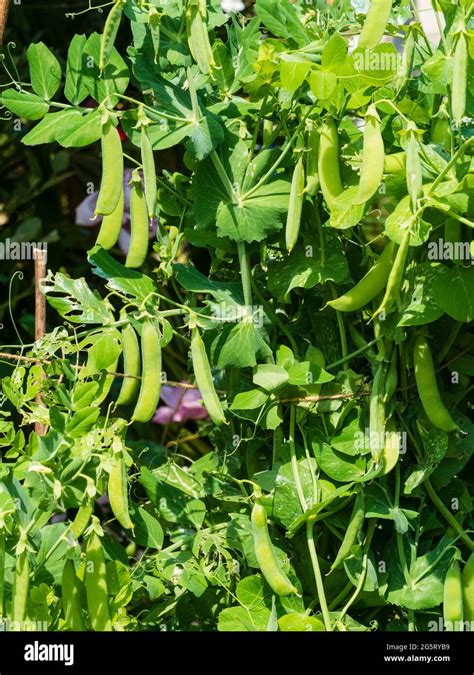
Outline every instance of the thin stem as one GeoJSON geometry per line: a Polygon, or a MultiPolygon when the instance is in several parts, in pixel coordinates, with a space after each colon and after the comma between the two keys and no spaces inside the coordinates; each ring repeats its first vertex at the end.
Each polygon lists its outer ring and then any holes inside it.
{"type": "Polygon", "coordinates": [[[323,582],[314,539],[314,521],[308,520],[306,524],[306,535],[308,548],[314,573],[318,596],[326,631],[331,632],[332,628],[323,582]]]}
{"type": "Polygon", "coordinates": [[[456,163],[459,158],[468,147],[474,143],[474,137],[471,137],[464,143],[460,147],[432,184],[428,192],[428,196],[432,194],[447,174],[456,163]]]}
{"type": "Polygon", "coordinates": [[[294,338],[277,314],[274,312],[269,302],[265,300],[256,283],[252,276],[251,281],[253,291],[257,298],[264,308],[266,313],[267,313],[279,328],[282,333],[286,336],[290,344],[296,359],[299,360],[299,352],[298,347],[294,338]]]}
{"type": "Polygon", "coordinates": [[[251,273],[248,252],[245,242],[239,242],[237,245],[242,284],[244,299],[244,303],[248,308],[252,308],[252,294],[251,273]]]}
{"type": "MultiPolygon", "coordinates": [[[[401,534],[397,531],[396,533],[397,547],[399,558],[406,584],[410,587],[412,584],[412,579],[408,567],[405,554],[403,538],[401,534]]],[[[395,487],[395,509],[398,509],[399,505],[400,493],[400,468],[398,463],[396,468],[395,487]]]]}
{"type": "Polygon", "coordinates": [[[373,535],[376,527],[377,520],[373,519],[369,523],[364,551],[364,555],[362,564],[362,568],[358,584],[354,592],[344,607],[339,616],[339,621],[343,621],[342,620],[352,604],[354,603],[362,589],[365,581],[367,571],[368,553],[373,535]]]}
{"type": "Polygon", "coordinates": [[[408,612],[408,631],[411,632],[415,632],[416,630],[415,619],[415,615],[414,610],[409,609],[408,612]]]}
{"type": "Polygon", "coordinates": [[[237,203],[237,196],[235,190],[223,165],[216,151],[214,149],[210,154],[211,159],[222,183],[225,188],[229,198],[233,203],[237,203]]]}
{"type": "Polygon", "coordinates": [[[459,536],[471,552],[474,552],[474,542],[464,530],[453,515],[448,509],[439,497],[428,478],[424,480],[424,485],[427,492],[433,503],[450,526],[459,536]]]}
{"type": "MultiPolygon", "coordinates": [[[[342,355],[342,361],[344,364],[344,369],[348,369],[347,357],[348,357],[347,337],[343,318],[341,312],[336,310],[336,314],[340,336],[341,347],[342,355]]],[[[331,281],[329,285],[330,286],[331,292],[334,299],[338,297],[334,285],[331,281]]]]}
{"type": "Polygon", "coordinates": [[[346,585],[338,595],[332,601],[329,606],[330,611],[337,609],[338,605],[344,600],[350,591],[353,587],[352,581],[348,581],[346,585]]]}
{"type": "Polygon", "coordinates": [[[254,154],[257,142],[260,129],[261,122],[263,117],[265,107],[269,96],[269,92],[268,91],[262,101],[255,125],[255,128],[253,136],[249,153],[249,163],[251,162],[254,154]]]}
{"type": "Polygon", "coordinates": [[[365,352],[379,341],[377,339],[373,339],[372,341],[368,343],[364,346],[353,352],[352,352],[345,357],[326,366],[325,365],[325,370],[329,370],[340,365],[365,352]]]}
{"type": "Polygon", "coordinates": [[[437,359],[439,364],[442,362],[449,352],[452,346],[458,335],[461,328],[462,328],[463,324],[462,322],[455,322],[445,343],[440,351],[437,359]]]}
{"type": "Polygon", "coordinates": [[[296,416],[296,406],[291,405],[290,410],[289,444],[292,470],[296,488],[298,496],[303,513],[308,509],[305,497],[299,473],[297,459],[296,455],[295,440],[296,416]]]}

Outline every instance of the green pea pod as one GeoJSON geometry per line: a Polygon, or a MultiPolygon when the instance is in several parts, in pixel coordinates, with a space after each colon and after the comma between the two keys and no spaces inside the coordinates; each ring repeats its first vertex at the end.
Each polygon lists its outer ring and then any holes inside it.
{"type": "Polygon", "coordinates": [[[191,352],[193,367],[198,388],[202,397],[203,403],[211,419],[216,425],[220,425],[226,422],[224,411],[215,389],[211,370],[204,343],[197,327],[194,327],[192,331],[191,346],[191,352]]]}
{"type": "Polygon", "coordinates": [[[206,3],[198,3],[192,0],[188,7],[186,15],[186,22],[188,41],[188,45],[192,55],[202,73],[209,74],[215,65],[213,53],[209,38],[208,30],[206,21],[207,17],[206,3]]]}
{"type": "Polygon", "coordinates": [[[106,569],[106,563],[103,548],[100,539],[96,533],[92,532],[87,542],[86,551],[85,584],[88,610],[92,629],[97,632],[112,631],[112,626],[108,597],[108,593],[106,569]]]}
{"type": "Polygon", "coordinates": [[[112,469],[109,475],[108,486],[108,492],[111,509],[118,522],[127,530],[133,530],[134,526],[130,518],[128,500],[128,487],[126,466],[122,455],[113,457],[112,464],[112,469]]]}
{"type": "Polygon", "coordinates": [[[467,41],[464,34],[460,34],[455,48],[453,68],[452,91],[452,108],[454,120],[457,126],[460,127],[466,110],[466,96],[468,73],[468,56],[467,41]]]}
{"type": "Polygon", "coordinates": [[[14,579],[12,605],[12,621],[20,623],[24,621],[26,613],[26,608],[29,590],[30,574],[30,566],[27,552],[25,550],[17,556],[14,579]]]}
{"type": "Polygon", "coordinates": [[[157,182],[156,169],[153,150],[146,125],[143,125],[141,129],[141,154],[145,191],[146,202],[148,211],[148,216],[150,220],[154,218],[156,213],[157,189],[157,182]]]}
{"type": "Polygon", "coordinates": [[[75,570],[74,564],[72,560],[67,560],[64,566],[62,576],[62,601],[65,624],[68,630],[82,632],[84,628],[82,614],[80,583],[75,570]]]}
{"type": "Polygon", "coordinates": [[[462,575],[460,565],[457,560],[453,560],[447,572],[444,583],[443,594],[443,615],[444,621],[452,626],[452,630],[463,630],[463,598],[462,575]]]}
{"type": "Polygon", "coordinates": [[[292,594],[296,594],[297,590],[287,576],[281,567],[277,558],[268,532],[267,517],[264,507],[260,503],[255,503],[252,510],[251,517],[252,530],[254,543],[255,553],[260,569],[265,579],[274,592],[279,596],[286,596],[292,594]]]}
{"type": "Polygon", "coordinates": [[[322,193],[327,205],[330,210],[336,198],[342,193],[343,189],[341,181],[339,166],[339,154],[338,131],[334,120],[329,117],[320,130],[320,139],[318,169],[322,193]]]}
{"type": "Polygon", "coordinates": [[[116,209],[123,191],[123,158],[122,145],[119,133],[109,118],[102,126],[102,137],[101,141],[102,153],[102,162],[103,170],[101,183],[94,216],[99,215],[106,216],[112,214],[116,209]]]}
{"type": "Polygon", "coordinates": [[[394,347],[392,354],[388,371],[386,377],[385,381],[384,402],[387,403],[392,399],[395,394],[398,382],[398,373],[397,368],[398,362],[397,355],[397,351],[394,347]]]}
{"type": "Polygon", "coordinates": [[[141,342],[142,360],[142,377],[139,396],[133,415],[133,420],[145,423],[150,421],[155,413],[159,403],[161,387],[161,373],[162,361],[161,338],[160,332],[157,324],[151,320],[145,320],[142,326],[141,342]]]}
{"type": "Polygon", "coordinates": [[[471,631],[474,620],[474,553],[471,554],[463,568],[463,577],[462,579],[463,585],[464,621],[470,621],[471,631]]]}
{"type": "Polygon", "coordinates": [[[395,258],[393,265],[390,271],[384,296],[381,304],[375,313],[374,317],[383,313],[388,314],[394,306],[398,296],[404,276],[405,268],[410,244],[411,232],[407,229],[403,237],[395,258]]]}
{"type": "Polygon", "coordinates": [[[362,165],[358,190],[354,203],[359,204],[365,203],[372,199],[379,188],[383,178],[385,150],[381,130],[381,121],[375,106],[371,105],[367,110],[363,146],[362,165]]]}
{"type": "Polygon", "coordinates": [[[413,67],[414,56],[416,43],[415,38],[415,34],[413,29],[409,29],[404,41],[403,46],[402,58],[396,81],[396,89],[399,95],[405,90],[406,86],[409,81],[413,67]]]}
{"type": "Polygon", "coordinates": [[[446,432],[454,431],[459,427],[454,421],[449,413],[442,400],[438,389],[432,356],[429,344],[424,336],[419,335],[416,340],[414,350],[414,363],[415,377],[418,391],[423,408],[428,418],[434,426],[446,432]]]}
{"type": "Polygon", "coordinates": [[[385,439],[380,461],[382,469],[380,475],[386,475],[395,468],[398,462],[400,454],[400,441],[401,437],[399,432],[397,431],[393,422],[389,420],[386,425],[385,434],[385,439]]]}
{"type": "Polygon", "coordinates": [[[372,0],[371,4],[362,29],[357,46],[366,49],[372,49],[378,45],[383,36],[389,20],[391,12],[393,0],[372,0]]]}
{"type": "Polygon", "coordinates": [[[422,167],[420,157],[418,137],[414,131],[410,131],[408,135],[407,148],[406,170],[407,188],[411,199],[414,212],[417,210],[418,200],[422,194],[422,167]]]}
{"type": "Polygon", "coordinates": [[[388,155],[385,155],[384,160],[384,174],[391,174],[406,170],[406,152],[402,151],[402,152],[393,153],[388,155]]]}
{"type": "Polygon", "coordinates": [[[304,199],[305,178],[303,158],[300,157],[294,169],[292,180],[289,204],[289,209],[286,224],[286,245],[288,252],[291,252],[297,241],[299,233],[304,199]]]}
{"type": "Polygon", "coordinates": [[[331,572],[341,566],[344,561],[351,555],[352,548],[357,542],[358,536],[361,530],[365,517],[365,503],[363,491],[361,489],[357,494],[347,529],[336,557],[331,567],[331,572]]]}
{"type": "Polygon", "coordinates": [[[320,186],[319,171],[318,167],[320,136],[317,128],[313,127],[308,133],[308,147],[306,155],[306,165],[305,169],[306,179],[306,184],[304,192],[310,197],[314,197],[318,192],[320,186]]]}
{"type": "Polygon", "coordinates": [[[101,226],[97,240],[97,244],[108,250],[114,247],[118,240],[123,226],[124,212],[124,192],[122,187],[119,199],[115,208],[112,213],[103,217],[101,226]]]}
{"type": "Polygon", "coordinates": [[[74,539],[78,540],[85,530],[88,525],[93,513],[94,509],[94,499],[87,497],[86,500],[77,511],[75,518],[72,524],[71,531],[74,539]]]}
{"type": "Polygon", "coordinates": [[[132,185],[130,198],[131,214],[131,236],[129,249],[125,265],[130,268],[138,268],[143,264],[147,256],[149,239],[149,223],[147,206],[140,175],[136,169],[132,176],[132,185]]]}
{"type": "Polygon", "coordinates": [[[377,261],[371,268],[367,274],[348,292],[338,298],[326,303],[338,311],[347,312],[353,312],[358,310],[365,306],[379,294],[386,286],[391,271],[393,254],[393,244],[389,242],[377,261]]]}
{"type": "Polygon", "coordinates": [[[108,15],[101,38],[99,60],[99,69],[101,73],[110,59],[121,22],[123,11],[123,0],[116,0],[108,15]]]}
{"type": "Polygon", "coordinates": [[[376,371],[372,385],[372,390],[370,399],[369,422],[369,432],[371,453],[374,460],[375,464],[379,464],[385,441],[385,425],[386,427],[384,398],[385,388],[385,369],[383,363],[380,363],[376,371]]]}
{"type": "Polygon", "coordinates": [[[116,359],[106,370],[103,374],[100,384],[100,387],[96,396],[95,403],[98,405],[104,401],[107,397],[115,380],[118,364],[118,359],[116,359]]]}
{"type": "Polygon", "coordinates": [[[135,399],[140,387],[141,363],[140,349],[136,332],[132,325],[128,324],[122,331],[123,358],[124,370],[124,377],[119,395],[117,401],[117,405],[130,405],[135,399]]]}
{"type": "Polygon", "coordinates": [[[0,617],[4,617],[4,598],[5,576],[5,535],[4,530],[0,527],[0,617]]]}
{"type": "Polygon", "coordinates": [[[152,40],[154,51],[154,63],[157,64],[158,60],[159,51],[161,35],[161,16],[155,7],[151,6],[149,10],[148,23],[152,40]]]}
{"type": "Polygon", "coordinates": [[[451,147],[451,140],[452,130],[448,110],[445,102],[443,101],[440,106],[436,115],[433,119],[432,126],[432,132],[431,139],[433,143],[444,147],[448,149],[451,147]]]}

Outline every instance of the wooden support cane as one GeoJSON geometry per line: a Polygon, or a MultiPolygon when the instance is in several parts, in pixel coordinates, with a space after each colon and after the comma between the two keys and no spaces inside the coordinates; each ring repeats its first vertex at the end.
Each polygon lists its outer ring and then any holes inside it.
{"type": "Polygon", "coordinates": [[[0,0],[0,47],[2,44],[7,18],[9,8],[10,0],[0,0]]]}

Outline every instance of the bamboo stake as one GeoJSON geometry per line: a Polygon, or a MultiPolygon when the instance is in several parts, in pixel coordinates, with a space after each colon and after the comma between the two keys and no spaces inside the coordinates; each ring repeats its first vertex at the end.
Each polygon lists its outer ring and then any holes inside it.
{"type": "Polygon", "coordinates": [[[2,45],[5,28],[9,9],[10,0],[0,0],[0,46],[2,45]]]}

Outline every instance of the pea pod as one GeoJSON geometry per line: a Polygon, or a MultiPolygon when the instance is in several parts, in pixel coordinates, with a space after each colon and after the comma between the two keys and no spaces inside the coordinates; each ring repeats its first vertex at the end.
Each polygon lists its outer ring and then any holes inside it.
{"type": "Polygon", "coordinates": [[[123,361],[125,375],[117,401],[117,405],[130,405],[135,399],[140,387],[141,362],[140,349],[136,332],[131,324],[127,324],[122,331],[123,361]]]}
{"type": "Polygon", "coordinates": [[[287,576],[281,567],[272,544],[268,530],[266,511],[260,503],[255,503],[252,510],[251,517],[252,530],[256,557],[261,571],[265,579],[274,592],[279,596],[286,596],[297,592],[297,590],[287,576]]]}
{"type": "Polygon", "coordinates": [[[125,265],[131,268],[138,268],[143,264],[146,258],[148,250],[149,234],[149,223],[147,206],[141,179],[137,169],[132,173],[132,183],[130,199],[131,215],[131,236],[129,249],[125,265]]]}
{"type": "Polygon", "coordinates": [[[306,180],[306,184],[304,192],[310,197],[315,197],[319,189],[320,183],[318,165],[320,137],[317,127],[313,127],[308,133],[308,147],[306,155],[306,164],[305,168],[306,180]]]}
{"type": "Polygon", "coordinates": [[[17,556],[15,571],[12,604],[12,621],[21,623],[25,620],[27,600],[29,591],[30,571],[30,566],[27,551],[25,550],[17,556]]]}
{"type": "Polygon", "coordinates": [[[395,468],[398,462],[400,454],[400,442],[401,438],[400,434],[396,429],[393,421],[389,420],[386,425],[385,430],[385,435],[383,448],[380,459],[381,469],[380,475],[386,475],[395,468]]]}
{"type": "Polygon", "coordinates": [[[102,136],[101,140],[103,173],[94,216],[95,215],[107,216],[113,213],[117,207],[123,190],[123,158],[122,145],[118,130],[115,127],[109,118],[102,126],[102,136]]]}
{"type": "Polygon", "coordinates": [[[358,42],[358,47],[366,49],[372,49],[378,45],[384,34],[391,12],[393,0],[372,0],[371,4],[364,23],[358,42]]]}
{"type": "Polygon", "coordinates": [[[160,399],[162,358],[161,347],[161,337],[159,329],[155,321],[147,320],[142,325],[141,343],[142,359],[142,377],[139,396],[133,415],[133,420],[140,422],[146,422],[150,421],[156,411],[160,399]]]}
{"type": "Polygon", "coordinates": [[[385,371],[383,363],[379,363],[372,385],[372,390],[370,399],[369,422],[370,450],[374,461],[378,466],[383,451],[385,440],[385,406],[384,402],[385,384],[385,371]]]}
{"type": "Polygon", "coordinates": [[[192,328],[191,349],[192,362],[197,384],[202,397],[203,403],[211,419],[216,425],[220,425],[226,422],[225,415],[221,403],[215,390],[213,378],[204,343],[197,327],[192,328]]]}
{"type": "Polygon", "coordinates": [[[393,153],[388,155],[385,155],[384,160],[384,174],[391,174],[396,173],[400,171],[405,171],[406,167],[406,152],[402,151],[402,152],[393,153]]]}
{"type": "Polygon", "coordinates": [[[112,631],[112,625],[109,606],[105,556],[100,539],[96,533],[92,532],[87,542],[86,551],[85,584],[88,610],[92,629],[97,632],[108,631],[112,631]]]}
{"type": "Polygon", "coordinates": [[[97,244],[108,250],[114,247],[118,240],[123,226],[124,214],[124,192],[122,188],[119,199],[115,208],[111,214],[104,216],[102,222],[97,240],[97,244]]]}
{"type": "Polygon", "coordinates": [[[349,557],[351,554],[352,547],[357,543],[357,539],[365,518],[365,503],[363,491],[361,489],[357,494],[356,498],[347,529],[336,557],[331,567],[331,571],[341,566],[345,559],[349,557]]]}
{"type": "Polygon", "coordinates": [[[122,454],[114,456],[112,463],[112,469],[109,475],[108,486],[108,492],[111,508],[114,515],[120,524],[127,530],[132,530],[134,527],[129,515],[128,494],[128,487],[126,466],[122,454]]]}
{"type": "Polygon", "coordinates": [[[416,212],[418,204],[418,200],[422,194],[422,168],[419,149],[419,144],[416,132],[413,130],[409,130],[407,143],[406,176],[408,193],[411,199],[413,211],[416,212]]]}
{"type": "Polygon", "coordinates": [[[366,120],[364,132],[362,163],[358,192],[354,203],[359,204],[368,202],[376,193],[383,179],[385,150],[381,130],[381,122],[375,105],[370,105],[366,114],[366,120]]]}
{"type": "Polygon", "coordinates": [[[87,496],[86,500],[77,511],[75,518],[72,524],[71,531],[75,539],[78,540],[85,530],[89,523],[93,513],[94,509],[94,499],[87,496]]]}
{"type": "Polygon", "coordinates": [[[388,371],[386,377],[385,381],[384,402],[387,403],[391,400],[394,395],[395,394],[398,382],[398,375],[397,368],[398,362],[397,355],[397,351],[394,347],[392,354],[388,371]]]}
{"type": "Polygon", "coordinates": [[[291,252],[297,241],[300,228],[303,205],[304,197],[305,179],[303,158],[300,157],[294,169],[292,180],[289,204],[289,209],[286,224],[286,245],[288,252],[291,252]]]}
{"type": "Polygon", "coordinates": [[[365,306],[379,294],[386,286],[389,277],[392,264],[393,250],[393,246],[390,241],[387,245],[377,261],[371,268],[367,274],[348,292],[338,298],[326,303],[338,311],[347,312],[353,312],[358,310],[365,306]]]}
{"type": "Polygon", "coordinates": [[[215,64],[212,48],[210,43],[207,25],[207,13],[206,0],[191,0],[188,5],[186,16],[186,31],[188,38],[188,45],[192,55],[203,74],[209,74],[215,64]]]}
{"type": "Polygon", "coordinates": [[[339,166],[339,150],[338,133],[335,121],[329,117],[320,130],[320,139],[318,169],[322,193],[328,207],[330,210],[332,208],[335,200],[343,191],[343,187],[341,181],[339,166]]]}
{"type": "Polygon", "coordinates": [[[433,143],[449,149],[451,145],[451,137],[452,133],[451,124],[446,104],[443,100],[432,122],[432,130],[431,139],[433,143]]]}
{"type": "Polygon", "coordinates": [[[465,36],[462,32],[458,38],[454,54],[452,88],[452,108],[454,120],[457,126],[460,127],[466,110],[466,96],[468,72],[468,56],[467,41],[465,36]]]}
{"type": "Polygon", "coordinates": [[[419,335],[415,341],[414,354],[414,363],[415,377],[418,391],[423,408],[428,418],[434,426],[446,432],[454,431],[458,428],[444,404],[441,398],[436,380],[432,356],[429,344],[424,336],[419,335]]]}
{"type": "Polygon", "coordinates": [[[453,560],[447,572],[444,583],[443,594],[443,614],[444,622],[452,626],[452,630],[463,630],[463,599],[462,576],[460,565],[457,560],[453,560]]]}
{"type": "Polygon", "coordinates": [[[67,629],[73,631],[84,631],[84,626],[82,616],[80,583],[77,577],[73,561],[68,559],[64,566],[62,576],[62,599],[64,618],[67,629]]]}
{"type": "Polygon", "coordinates": [[[405,267],[409,249],[411,236],[410,228],[407,228],[397,252],[393,265],[390,271],[384,296],[381,304],[375,313],[374,317],[384,313],[386,314],[390,312],[394,305],[398,296],[404,276],[405,267]]]}
{"type": "Polygon", "coordinates": [[[462,584],[463,582],[463,599],[464,621],[471,622],[471,631],[474,620],[474,553],[471,554],[463,568],[462,584]]]}
{"type": "Polygon", "coordinates": [[[405,90],[406,86],[409,81],[413,67],[413,63],[416,43],[415,40],[415,34],[413,29],[408,29],[408,32],[404,40],[402,56],[400,67],[396,81],[396,89],[399,95],[405,90]]]}
{"type": "Polygon", "coordinates": [[[156,213],[157,189],[157,182],[156,169],[153,150],[146,125],[143,125],[141,129],[141,153],[146,201],[148,213],[148,217],[150,220],[154,218],[156,213]]]}
{"type": "Polygon", "coordinates": [[[99,60],[99,69],[101,73],[110,59],[122,18],[123,10],[123,0],[116,0],[108,15],[101,38],[99,60]]]}
{"type": "Polygon", "coordinates": [[[148,19],[148,23],[153,44],[154,52],[154,63],[157,64],[159,52],[161,32],[161,16],[157,10],[155,6],[150,6],[149,11],[148,19]]]}

